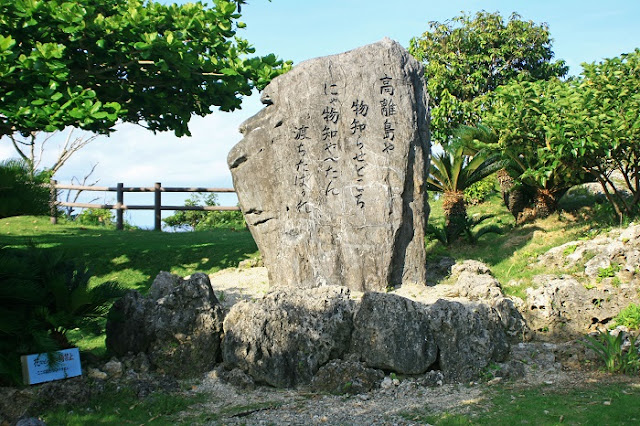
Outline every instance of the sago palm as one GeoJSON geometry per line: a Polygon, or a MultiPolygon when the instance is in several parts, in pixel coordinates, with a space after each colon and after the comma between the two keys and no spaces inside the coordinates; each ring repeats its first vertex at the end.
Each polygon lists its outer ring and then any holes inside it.
{"type": "Polygon", "coordinates": [[[485,178],[503,167],[498,156],[490,155],[487,151],[481,150],[471,155],[466,154],[462,145],[456,146],[449,145],[445,147],[443,152],[433,155],[431,162],[430,174],[427,180],[428,190],[443,193],[443,209],[447,238],[450,242],[462,233],[467,219],[466,204],[464,198],[464,190],[473,184],[485,178]]]}

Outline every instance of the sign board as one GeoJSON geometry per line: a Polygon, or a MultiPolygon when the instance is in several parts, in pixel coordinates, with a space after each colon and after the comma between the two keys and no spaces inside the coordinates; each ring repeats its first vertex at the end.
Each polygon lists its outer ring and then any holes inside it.
{"type": "Polygon", "coordinates": [[[24,383],[28,385],[63,379],[78,376],[82,374],[78,347],[54,352],[53,356],[56,361],[50,364],[49,357],[46,353],[27,355],[21,356],[22,370],[24,383]]]}

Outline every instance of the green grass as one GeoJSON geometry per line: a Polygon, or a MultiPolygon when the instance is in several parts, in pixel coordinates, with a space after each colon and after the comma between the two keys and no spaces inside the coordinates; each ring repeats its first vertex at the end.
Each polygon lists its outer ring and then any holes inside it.
{"type": "Polygon", "coordinates": [[[157,274],[162,270],[184,276],[197,272],[212,273],[224,268],[236,266],[242,260],[257,254],[257,248],[249,232],[245,230],[235,231],[220,229],[199,232],[167,233],[144,230],[133,230],[117,231],[112,228],[93,226],[80,226],[70,223],[51,225],[48,218],[42,217],[25,216],[0,219],[0,245],[26,248],[29,241],[44,249],[53,251],[62,250],[68,257],[89,268],[93,275],[91,286],[107,281],[116,281],[125,288],[146,291],[157,274]]]}
{"type": "Polygon", "coordinates": [[[92,398],[88,403],[71,406],[61,406],[42,415],[43,420],[49,425],[77,425],[98,424],[105,425],[140,424],[150,423],[158,425],[191,424],[192,416],[181,416],[180,412],[189,411],[199,412],[198,407],[207,400],[207,395],[203,394],[177,393],[172,394],[157,392],[143,399],[139,399],[130,389],[107,384],[108,388],[97,396],[92,398]]]}
{"type": "MultiPolygon", "coordinates": [[[[257,255],[257,248],[249,232],[245,230],[237,231],[218,229],[207,231],[176,233],[166,233],[143,230],[133,230],[117,231],[112,228],[93,226],[81,226],[71,223],[51,225],[47,217],[24,216],[0,219],[0,245],[27,249],[30,242],[43,250],[53,252],[62,251],[66,257],[88,268],[92,275],[90,286],[113,280],[126,289],[133,289],[145,293],[159,272],[166,271],[182,276],[197,272],[212,273],[225,268],[237,266],[241,260],[257,255]]],[[[90,351],[97,355],[104,355],[104,334],[95,335],[90,330],[74,329],[67,336],[84,351],[90,351]]]]}
{"type": "Polygon", "coordinates": [[[637,402],[640,398],[640,388],[638,384],[603,382],[575,387],[568,385],[560,387],[552,385],[537,386],[525,389],[512,385],[490,388],[485,393],[482,399],[465,406],[459,406],[455,412],[432,412],[428,409],[405,412],[401,416],[407,420],[438,425],[503,425],[526,424],[545,425],[568,424],[592,425],[633,424],[640,422],[640,406],[637,402]]]}

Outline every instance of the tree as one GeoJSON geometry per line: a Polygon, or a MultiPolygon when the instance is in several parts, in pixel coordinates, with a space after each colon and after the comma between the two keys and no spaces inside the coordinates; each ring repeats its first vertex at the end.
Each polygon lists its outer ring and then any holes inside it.
{"type": "Polygon", "coordinates": [[[564,159],[569,156],[574,167],[582,169],[600,183],[607,198],[611,203],[620,219],[640,213],[640,114],[640,48],[633,52],[597,63],[583,64],[583,78],[579,87],[582,103],[570,122],[571,126],[571,138],[560,139],[553,145],[555,158],[564,159]],[[618,183],[613,176],[613,171],[617,171],[618,183]],[[625,191],[629,193],[630,197],[625,196],[625,191]]]}
{"type": "Polygon", "coordinates": [[[253,88],[262,88],[275,76],[287,70],[288,66],[273,55],[251,58],[244,58],[255,51],[246,41],[236,37],[236,29],[244,27],[237,10],[244,0],[215,0],[211,9],[200,3],[165,5],[143,0],[0,0],[0,137],[18,132],[25,136],[35,131],[50,132],[72,126],[99,133],[109,133],[118,120],[140,124],[153,131],[173,130],[177,136],[189,135],[188,123],[192,115],[206,116],[214,105],[227,112],[240,107],[242,96],[250,95],[253,88]]]}
{"type": "MultiPolygon", "coordinates": [[[[18,134],[12,134],[8,136],[20,158],[24,161],[32,175],[38,170],[46,169],[52,178],[75,153],[96,139],[98,135],[84,136],[73,136],[74,129],[70,129],[58,153],[55,161],[48,167],[42,165],[45,148],[50,140],[56,136],[58,132],[49,133],[31,132],[26,136],[22,136],[18,134]]],[[[96,166],[93,167],[90,174],[96,166]]]]}
{"type": "Polygon", "coordinates": [[[431,161],[430,173],[427,182],[427,188],[432,191],[443,193],[443,213],[445,220],[445,227],[446,239],[449,243],[462,233],[464,226],[467,222],[467,216],[466,203],[464,197],[464,190],[495,172],[502,167],[497,156],[489,155],[487,151],[478,151],[472,156],[463,154],[463,146],[454,147],[449,144],[442,153],[435,154],[431,161]]]}
{"type": "Polygon", "coordinates": [[[499,13],[478,12],[474,17],[464,14],[444,22],[430,22],[428,31],[421,36],[411,39],[409,52],[424,63],[431,110],[431,130],[434,140],[445,145],[453,136],[455,129],[462,125],[477,125],[480,111],[473,100],[517,78],[521,80],[532,81],[565,76],[568,70],[563,61],[553,61],[552,41],[547,25],[522,20],[519,14],[512,14],[506,23],[499,13]]]}
{"type": "Polygon", "coordinates": [[[547,81],[515,81],[498,88],[492,93],[475,101],[483,111],[481,122],[497,135],[484,141],[475,140],[475,146],[499,153],[506,162],[506,170],[523,189],[531,188],[533,192],[534,213],[536,217],[545,217],[557,210],[557,204],[562,195],[571,187],[589,180],[585,172],[574,167],[569,163],[558,157],[554,147],[555,141],[563,140],[572,135],[567,125],[569,120],[574,119],[581,108],[580,95],[577,91],[573,80],[565,81],[551,79],[547,81]]]}

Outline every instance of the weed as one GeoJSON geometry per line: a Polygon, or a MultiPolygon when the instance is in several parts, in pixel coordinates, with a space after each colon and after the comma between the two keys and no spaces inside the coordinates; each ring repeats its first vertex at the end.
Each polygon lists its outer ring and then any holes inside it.
{"type": "Polygon", "coordinates": [[[640,304],[631,304],[619,312],[617,316],[614,319],[614,327],[619,325],[628,327],[629,329],[636,330],[640,329],[640,304]]]}
{"type": "Polygon", "coordinates": [[[615,335],[601,329],[595,337],[590,336],[586,336],[586,341],[582,341],[583,344],[594,351],[605,364],[605,370],[610,373],[617,373],[632,374],[637,373],[640,367],[640,359],[637,348],[635,347],[636,337],[629,336],[630,347],[626,350],[623,349],[624,337],[624,333],[620,332],[615,335]]]}
{"type": "Polygon", "coordinates": [[[614,265],[610,265],[609,267],[603,268],[599,268],[598,271],[597,278],[597,282],[601,282],[604,278],[611,278],[615,277],[616,273],[620,271],[620,266],[621,265],[618,264],[614,265]]]}
{"type": "Polygon", "coordinates": [[[479,374],[481,380],[486,382],[496,377],[497,373],[501,371],[501,367],[497,364],[492,362],[481,370],[479,374]]]}
{"type": "Polygon", "coordinates": [[[567,256],[574,253],[576,250],[577,249],[577,245],[573,244],[575,245],[570,245],[566,247],[563,251],[563,253],[566,257],[567,256]]]}

